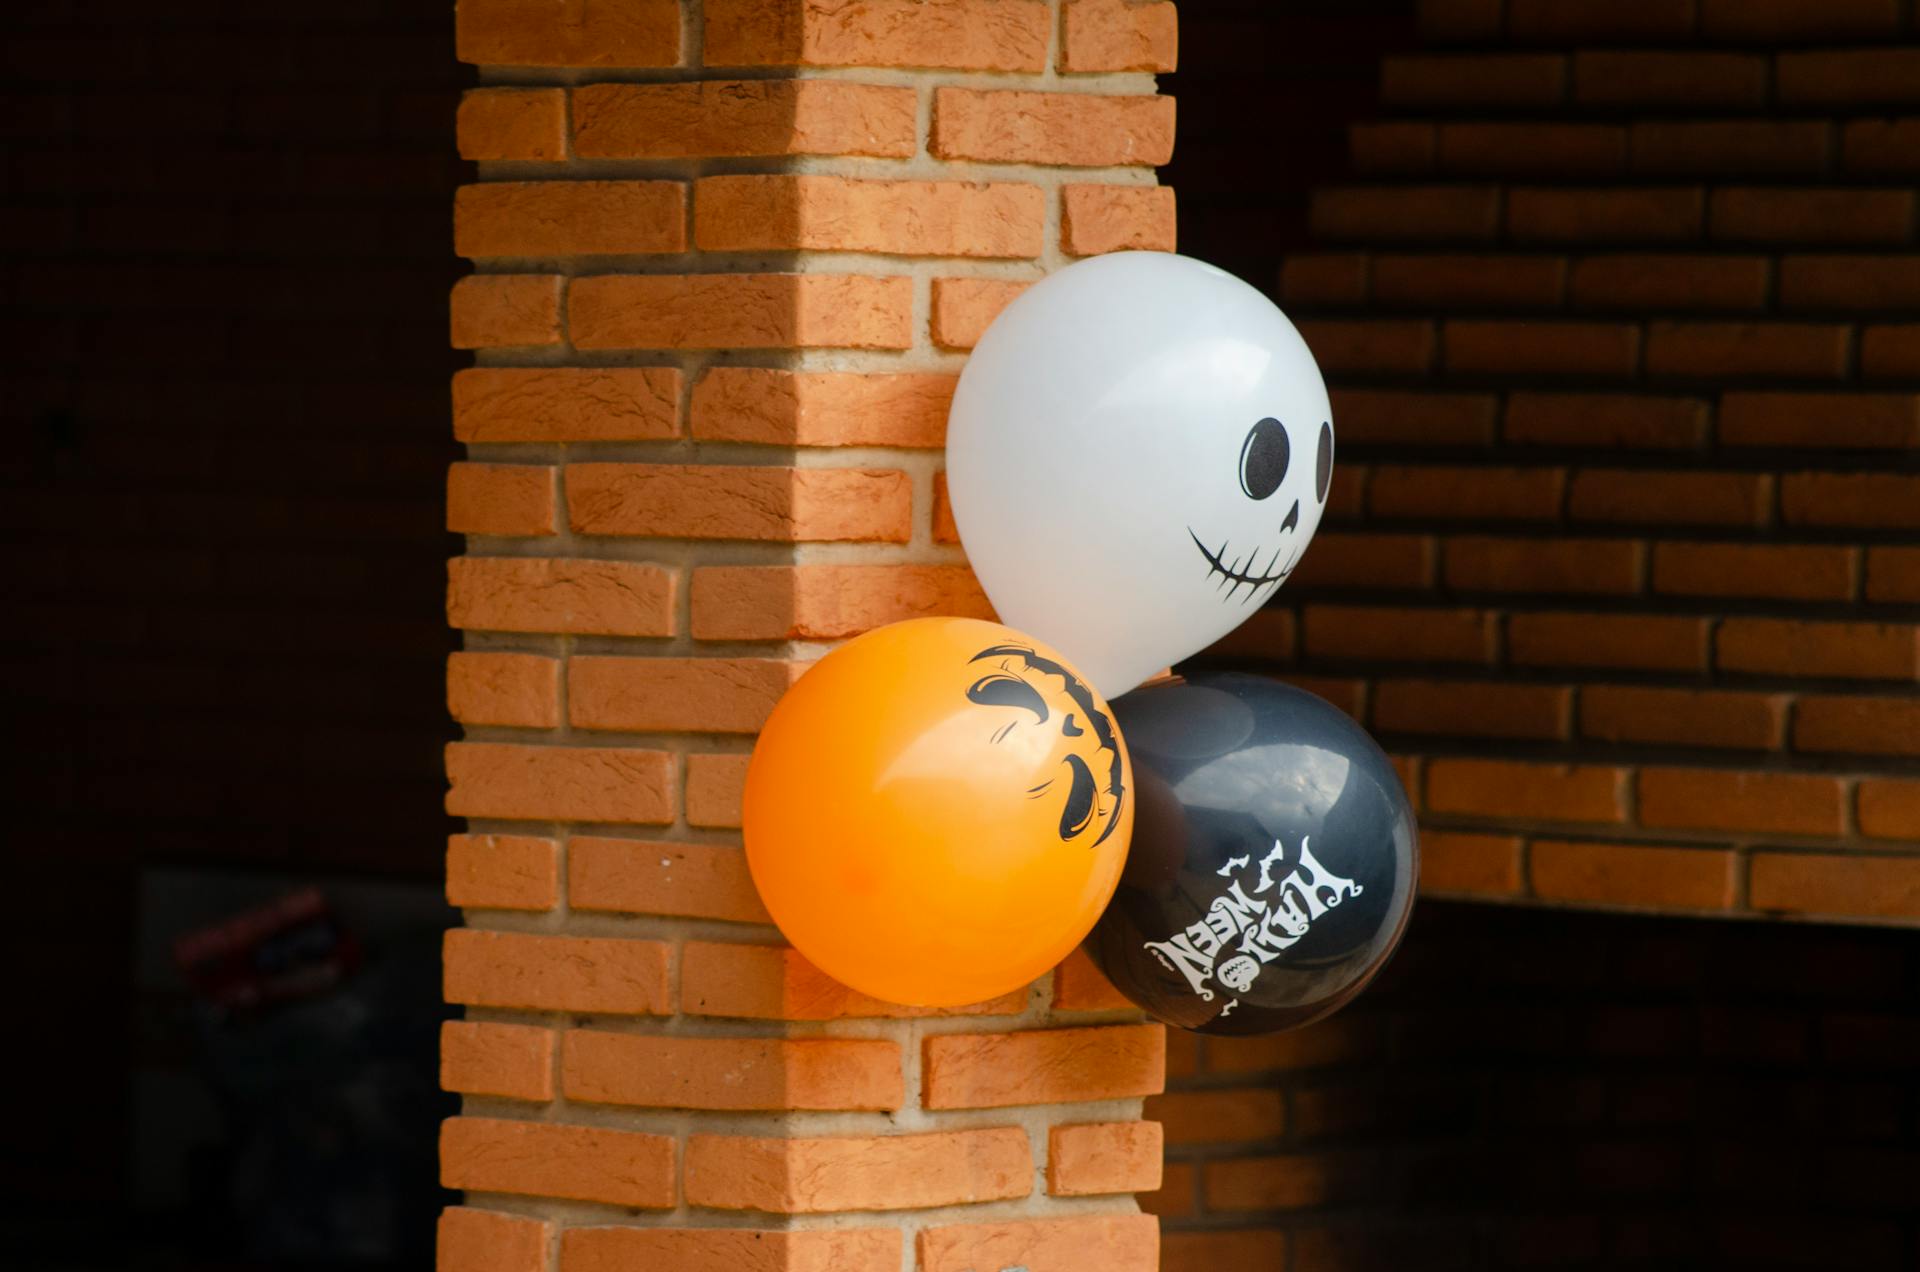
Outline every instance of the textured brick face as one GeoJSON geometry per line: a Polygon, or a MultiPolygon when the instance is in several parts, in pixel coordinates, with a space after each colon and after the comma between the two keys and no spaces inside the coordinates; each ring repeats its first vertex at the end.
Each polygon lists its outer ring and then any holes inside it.
{"type": "MultiPolygon", "coordinates": [[[[967,351],[1014,296],[1077,256],[1174,246],[1176,205],[1152,173],[1172,149],[1174,105],[1151,77],[1176,61],[1175,5],[1153,0],[460,0],[457,53],[482,68],[457,121],[459,153],[481,163],[455,197],[452,247],[475,268],[451,293],[452,343],[480,352],[452,381],[452,430],[468,454],[448,475],[445,524],[468,542],[447,568],[446,615],[465,643],[447,665],[447,709],[468,735],[447,748],[448,812],[474,822],[447,847],[448,897],[464,914],[444,945],[444,995],[466,1012],[443,1036],[443,1084],[469,1101],[443,1135],[444,1183],[510,1201],[447,1212],[439,1272],[897,1272],[1146,1271],[1157,1266],[1157,1223],[1131,1195],[1160,1185],[1160,1139],[1138,1102],[1161,1086],[1167,1043],[1082,960],[987,1002],[937,1010],[880,1002],[834,982],[781,939],[753,886],[739,832],[753,736],[797,676],[832,645],[894,620],[993,612],[958,546],[941,467],[948,410],[967,351]]],[[[1344,508],[1363,496],[1344,473],[1333,497],[1344,508]]]]}

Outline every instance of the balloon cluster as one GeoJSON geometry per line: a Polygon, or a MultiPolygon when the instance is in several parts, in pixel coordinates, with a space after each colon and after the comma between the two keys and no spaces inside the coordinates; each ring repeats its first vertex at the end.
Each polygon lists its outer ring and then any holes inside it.
{"type": "Polygon", "coordinates": [[[1215,1033],[1256,1033],[1296,1026],[1333,1010],[1359,992],[1392,952],[1411,908],[1417,840],[1407,800],[1388,759],[1350,718],[1311,694],[1244,673],[1150,678],[1234,629],[1292,574],[1320,522],[1331,480],[1334,438],[1326,388],[1298,332],[1262,294],[1217,269],[1171,254],[1123,253],[1074,264],[1025,292],[989,328],[962,373],[949,420],[947,474],[954,516],[970,561],[1004,625],[967,619],[918,619],[876,629],[825,656],[782,699],[759,738],[747,777],[743,822],[750,870],[770,914],[793,945],[835,979],[887,1002],[944,1007],[984,1001],[1022,988],[1082,943],[1127,998],[1168,1024],[1215,1033]]]}

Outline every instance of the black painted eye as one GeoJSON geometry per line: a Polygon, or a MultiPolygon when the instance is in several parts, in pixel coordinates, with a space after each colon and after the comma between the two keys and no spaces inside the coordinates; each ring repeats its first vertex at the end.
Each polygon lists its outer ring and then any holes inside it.
{"type": "Polygon", "coordinates": [[[1319,432],[1316,462],[1316,492],[1318,501],[1324,503],[1328,493],[1333,463],[1333,433],[1329,423],[1324,422],[1319,432]]]}
{"type": "Polygon", "coordinates": [[[1290,444],[1285,427],[1273,418],[1263,418],[1254,425],[1243,444],[1239,467],[1240,484],[1248,497],[1257,500],[1266,499],[1276,491],[1286,476],[1290,458],[1290,444]]]}
{"type": "Polygon", "coordinates": [[[1079,756],[1070,754],[1065,759],[1071,778],[1068,796],[1059,821],[1059,836],[1064,841],[1070,840],[1085,832],[1092,823],[1096,807],[1096,791],[1095,780],[1089,767],[1079,756]]]}
{"type": "Polygon", "coordinates": [[[968,700],[980,705],[1012,707],[1033,712],[1041,724],[1047,721],[1051,713],[1041,695],[1029,683],[1009,675],[996,674],[983,677],[967,689],[968,700]]]}

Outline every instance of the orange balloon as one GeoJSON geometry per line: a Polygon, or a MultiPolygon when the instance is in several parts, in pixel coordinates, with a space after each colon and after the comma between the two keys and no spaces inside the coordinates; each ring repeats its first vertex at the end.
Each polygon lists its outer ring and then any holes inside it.
{"type": "Polygon", "coordinates": [[[751,759],[744,796],[744,832],[749,866],[761,897],[787,939],[824,972],[871,997],[911,1006],[951,1006],[979,1002],[1024,986],[1059,962],[1090,931],[1116,887],[1130,840],[1133,815],[1128,754],[1105,701],[1054,651],[1009,628],[979,620],[935,618],[901,622],[864,634],[826,656],[791,688],[768,720],[751,759]]]}

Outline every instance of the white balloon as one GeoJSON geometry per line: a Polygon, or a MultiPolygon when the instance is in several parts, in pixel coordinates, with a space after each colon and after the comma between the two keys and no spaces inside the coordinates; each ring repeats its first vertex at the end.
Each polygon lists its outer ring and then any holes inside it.
{"type": "Polygon", "coordinates": [[[1057,272],[1021,295],[991,325],[964,368],[951,409],[946,472],[955,519],[969,559],[1002,621],[1060,649],[1110,698],[1238,627],[1293,572],[1320,522],[1331,474],[1333,442],[1329,401],[1319,370],[1293,324],[1257,290],[1215,267],[1170,254],[1135,252],[1091,258],[1057,272]]]}

